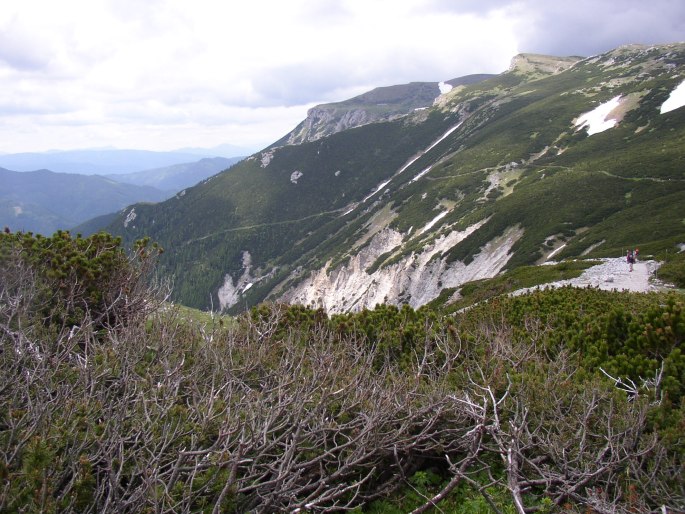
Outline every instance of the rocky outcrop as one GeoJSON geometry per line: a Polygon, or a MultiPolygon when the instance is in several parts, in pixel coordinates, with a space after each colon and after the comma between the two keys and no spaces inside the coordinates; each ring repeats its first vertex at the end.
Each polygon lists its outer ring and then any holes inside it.
{"type": "Polygon", "coordinates": [[[575,56],[565,57],[550,56],[538,54],[526,53],[522,53],[513,57],[508,71],[515,73],[544,76],[558,73],[567,69],[582,59],[582,57],[575,56]]]}
{"type": "Polygon", "coordinates": [[[387,119],[391,117],[375,116],[365,109],[355,109],[349,110],[332,108],[325,106],[318,106],[309,110],[306,119],[288,135],[287,144],[298,144],[319,139],[326,136],[352,128],[376,121],[387,119]]]}
{"type": "Polygon", "coordinates": [[[217,293],[221,309],[226,309],[235,305],[239,300],[242,294],[246,292],[253,284],[254,279],[252,276],[252,257],[248,251],[244,251],[242,257],[242,274],[235,283],[233,277],[229,274],[225,274],[224,283],[219,289],[217,293]]]}
{"type": "Polygon", "coordinates": [[[444,288],[457,287],[469,281],[495,276],[508,263],[512,246],[524,232],[518,227],[512,227],[501,236],[489,242],[468,265],[458,261],[449,263],[441,255],[480,227],[485,222],[480,222],[463,231],[454,231],[440,237],[425,247],[422,252],[408,255],[391,265],[369,272],[370,268],[380,256],[399,247],[403,241],[403,235],[393,229],[385,229],[376,234],[368,245],[351,258],[349,262],[334,269],[323,268],[313,273],[305,280],[282,295],[281,300],[288,302],[322,307],[330,313],[355,311],[365,308],[371,308],[380,303],[398,304],[407,303],[413,307],[419,307],[436,298],[444,288]]]}
{"type": "MultiPolygon", "coordinates": [[[[416,110],[430,107],[434,101],[441,93],[441,88],[437,82],[414,82],[407,84],[376,88],[368,92],[343,102],[319,105],[309,110],[307,118],[282,140],[276,144],[298,144],[315,140],[352,128],[371,123],[390,120],[410,114],[416,110]]],[[[449,83],[459,80],[455,79],[449,83]]]]}

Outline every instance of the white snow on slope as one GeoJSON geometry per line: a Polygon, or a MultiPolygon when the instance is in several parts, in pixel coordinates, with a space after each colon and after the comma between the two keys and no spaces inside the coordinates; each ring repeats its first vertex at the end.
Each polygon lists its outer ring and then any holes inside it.
{"type": "Polygon", "coordinates": [[[410,182],[411,183],[413,183],[417,181],[422,177],[428,173],[432,168],[432,165],[423,170],[414,177],[410,182]]]}
{"type": "Polygon", "coordinates": [[[685,105],[685,80],[672,91],[668,99],[661,105],[660,112],[662,114],[672,111],[685,105]]]}
{"type": "Polygon", "coordinates": [[[443,211],[440,213],[425,225],[423,229],[418,233],[422,234],[426,232],[432,228],[437,222],[447,215],[450,211],[443,211]]]}
{"type": "MultiPolygon", "coordinates": [[[[423,153],[424,154],[431,150],[433,148],[461,126],[463,122],[460,122],[455,126],[451,128],[437,140],[428,147],[423,153]]],[[[417,181],[426,174],[432,169],[433,165],[431,165],[416,175],[411,181],[412,184],[417,181]]],[[[409,166],[405,166],[402,171],[408,167],[409,166]]],[[[418,157],[412,161],[413,162],[418,159],[418,157]]]]}
{"type": "Polygon", "coordinates": [[[586,127],[589,136],[609,129],[615,126],[617,122],[615,119],[607,118],[614,109],[620,105],[621,96],[619,95],[610,100],[601,104],[591,111],[583,114],[575,120],[574,125],[579,129],[586,127]]]}
{"type": "Polygon", "coordinates": [[[549,261],[552,257],[558,253],[566,247],[566,242],[559,247],[554,250],[547,256],[546,261],[549,261]]]}
{"type": "Polygon", "coordinates": [[[362,201],[362,203],[364,203],[384,188],[391,180],[392,179],[389,179],[383,182],[374,189],[373,192],[366,196],[362,201]]]}
{"type": "Polygon", "coordinates": [[[127,228],[130,223],[136,219],[137,215],[136,211],[135,213],[135,208],[132,208],[131,210],[126,217],[124,221],[124,227],[127,228]]]}
{"type": "Polygon", "coordinates": [[[424,154],[428,152],[436,146],[445,139],[453,132],[459,128],[463,123],[463,122],[464,121],[460,122],[456,125],[448,130],[437,140],[433,143],[423,152],[424,154]]]}
{"type": "Polygon", "coordinates": [[[444,94],[452,90],[453,88],[453,86],[449,84],[444,82],[440,82],[438,85],[441,94],[444,94]]]}

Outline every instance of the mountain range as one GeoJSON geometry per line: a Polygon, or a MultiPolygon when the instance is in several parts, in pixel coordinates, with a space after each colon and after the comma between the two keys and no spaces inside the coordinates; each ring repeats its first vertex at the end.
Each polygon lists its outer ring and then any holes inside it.
{"type": "Polygon", "coordinates": [[[148,186],[139,186],[121,183],[98,175],[84,175],[68,173],[55,173],[46,169],[27,172],[17,172],[0,168],[0,181],[3,186],[0,192],[0,225],[14,230],[28,231],[49,235],[58,229],[69,229],[95,216],[116,211],[134,202],[146,201],[153,202],[165,199],[168,195],[161,190],[148,186]]]}
{"type": "Polygon", "coordinates": [[[194,185],[220,171],[228,169],[235,163],[240,161],[242,157],[227,158],[223,157],[213,157],[211,158],[204,158],[198,161],[175,164],[163,167],[130,173],[112,174],[106,177],[117,181],[142,186],[150,186],[173,194],[183,189],[194,185]]]}
{"type": "Polygon", "coordinates": [[[93,222],[99,224],[112,219],[117,211],[135,202],[157,202],[168,198],[184,188],[228,168],[241,158],[231,158],[215,157],[155,169],[106,176],[69,173],[56,173],[46,169],[34,171],[12,171],[0,168],[0,227],[49,235],[59,229],[89,232],[91,224],[80,225],[96,217],[105,216],[93,222]]]}
{"type": "MultiPolygon", "coordinates": [[[[41,169],[47,169],[58,173],[95,174],[105,175],[112,174],[125,174],[197,161],[201,157],[214,157],[221,154],[215,154],[208,150],[203,154],[199,154],[199,149],[190,149],[166,152],[128,149],[96,149],[0,154],[0,167],[16,171],[33,171],[41,169]]],[[[229,157],[246,154],[237,153],[229,157]]],[[[220,146],[221,151],[226,149],[220,146]]]]}
{"type": "Polygon", "coordinates": [[[642,255],[670,249],[676,251],[685,240],[685,117],[683,94],[685,43],[656,46],[627,45],[590,58],[520,54],[506,72],[438,83],[415,83],[376,90],[346,102],[315,107],[295,130],[269,147],[161,203],[130,205],[105,227],[130,243],[147,235],[165,247],[159,271],[175,279],[175,299],[190,306],[235,311],[266,300],[293,302],[322,307],[331,312],[353,311],[379,303],[423,305],[439,296],[457,298],[462,284],[523,266],[579,257],[621,256],[628,247],[639,246],[642,255]]]}

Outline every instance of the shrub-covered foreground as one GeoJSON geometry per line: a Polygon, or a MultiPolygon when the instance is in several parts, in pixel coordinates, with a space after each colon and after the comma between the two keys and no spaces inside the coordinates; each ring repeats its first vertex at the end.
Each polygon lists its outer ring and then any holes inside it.
{"type": "Polygon", "coordinates": [[[444,512],[643,512],[685,509],[683,456],[685,359],[682,354],[685,321],[682,303],[675,298],[566,289],[489,302],[456,316],[384,306],[357,314],[333,317],[300,307],[263,305],[227,324],[198,324],[184,319],[145,283],[153,252],[143,245],[129,258],[107,235],[73,240],[63,234],[43,239],[21,234],[0,235],[0,512],[316,512],[350,510],[358,512],[424,512],[437,505],[444,512]],[[70,254],[73,266],[53,255],[70,254]]]}

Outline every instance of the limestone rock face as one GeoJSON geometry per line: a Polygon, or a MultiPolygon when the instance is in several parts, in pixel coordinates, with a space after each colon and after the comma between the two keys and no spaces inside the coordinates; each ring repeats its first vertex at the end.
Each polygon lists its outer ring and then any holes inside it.
{"type": "Polygon", "coordinates": [[[414,253],[389,266],[369,271],[378,257],[399,247],[403,240],[403,235],[391,229],[385,229],[377,233],[368,245],[351,258],[349,262],[334,269],[323,268],[313,273],[296,287],[289,290],[281,297],[282,301],[320,307],[331,313],[354,311],[384,303],[397,305],[406,303],[416,308],[436,298],[443,288],[457,287],[469,281],[495,276],[508,262],[512,246],[524,232],[518,227],[512,227],[501,236],[488,243],[468,265],[458,261],[450,263],[439,256],[442,252],[458,243],[483,224],[479,223],[461,231],[454,231],[438,238],[419,253],[414,253]]]}
{"type": "Polygon", "coordinates": [[[294,131],[289,134],[287,144],[297,144],[309,141],[313,141],[332,134],[369,123],[383,119],[390,119],[374,116],[369,112],[363,109],[354,109],[350,110],[325,108],[327,106],[320,106],[309,109],[307,117],[294,131]]]}

